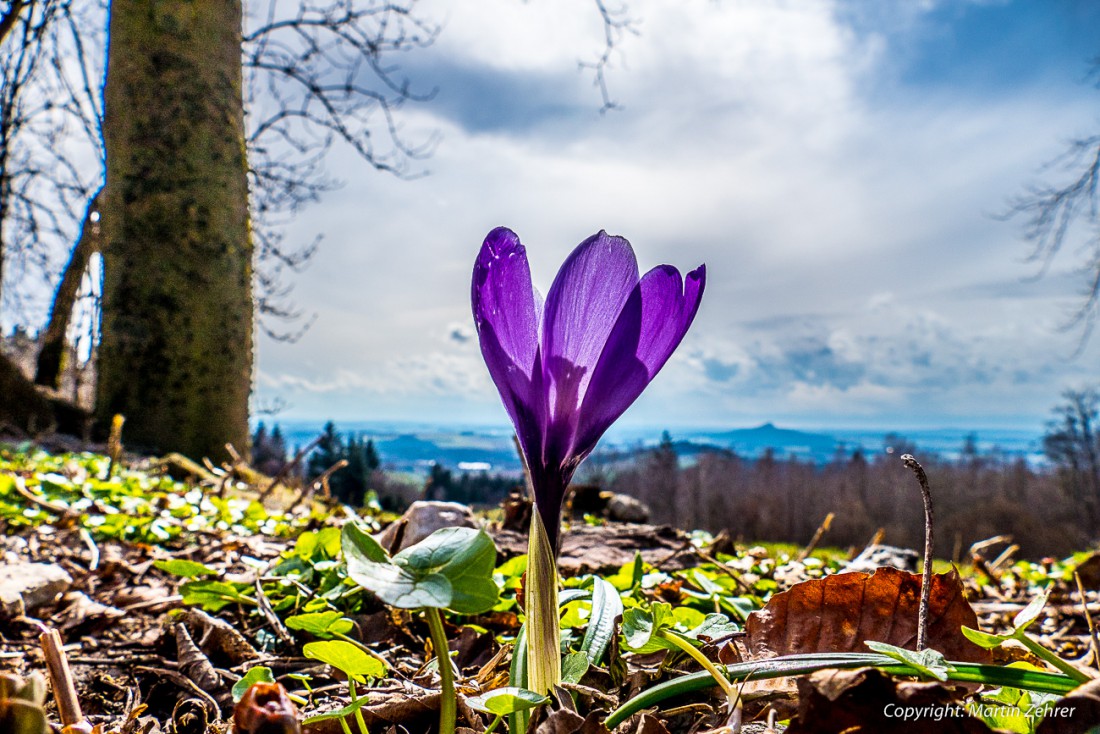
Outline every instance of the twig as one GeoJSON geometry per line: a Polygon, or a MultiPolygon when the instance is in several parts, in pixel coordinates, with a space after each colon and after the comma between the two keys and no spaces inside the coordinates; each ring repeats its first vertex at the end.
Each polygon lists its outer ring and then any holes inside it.
{"type": "Polygon", "coordinates": [[[132,669],[137,673],[145,673],[160,676],[170,680],[180,687],[193,693],[209,705],[215,716],[217,721],[221,721],[221,710],[217,702],[210,694],[203,690],[193,681],[182,673],[159,667],[136,666],[132,669]]]}
{"type": "Polygon", "coordinates": [[[1085,616],[1091,639],[1094,666],[1100,669],[1100,640],[1094,620],[1088,608],[1086,593],[1079,575],[1075,570],[1074,577],[1081,600],[1081,606],[1085,616]]]}
{"type": "Polygon", "coordinates": [[[68,518],[79,517],[79,513],[66,506],[54,504],[46,500],[41,499],[28,490],[22,477],[17,474],[10,473],[16,491],[25,499],[40,508],[64,518],[68,518]]]}
{"type": "Polygon", "coordinates": [[[72,675],[60,636],[56,629],[51,629],[41,634],[39,639],[47,667],[60,718],[66,734],[91,734],[92,726],[85,718],[81,710],[72,675]]]}
{"type": "Polygon", "coordinates": [[[717,570],[727,575],[747,594],[751,595],[755,593],[754,589],[741,578],[738,574],[723,563],[701,549],[696,548],[694,551],[697,556],[704,561],[712,564],[716,566],[717,570]]]}
{"type": "Polygon", "coordinates": [[[830,529],[835,513],[829,512],[820,525],[809,543],[802,551],[797,558],[797,561],[801,562],[806,560],[814,550],[825,533],[830,529]]]}
{"type": "Polygon", "coordinates": [[[1002,566],[1010,562],[1012,557],[1021,548],[1016,544],[1012,544],[1002,551],[1002,552],[998,557],[988,564],[991,569],[1000,570],[1002,566]]]}
{"type": "Polygon", "coordinates": [[[123,448],[121,437],[123,426],[125,422],[125,417],[120,414],[115,414],[112,419],[108,442],[108,450],[109,462],[105,479],[110,479],[113,475],[116,468],[120,465],[123,448]]]}
{"type": "MultiPolygon", "coordinates": [[[[881,544],[885,537],[885,528],[879,527],[860,552],[864,551],[873,546],[881,544]]],[[[849,561],[855,558],[859,555],[853,547],[849,552],[849,561]]]]}
{"type": "Polygon", "coordinates": [[[98,547],[88,530],[81,526],[78,531],[79,536],[89,551],[90,555],[88,569],[93,572],[97,570],[100,562],[100,552],[98,547]]]}
{"type": "Polygon", "coordinates": [[[925,539],[924,562],[918,618],[918,625],[916,647],[918,652],[924,650],[927,645],[928,622],[932,576],[933,530],[933,511],[931,494],[927,477],[923,468],[910,453],[900,457],[904,465],[913,472],[916,477],[921,489],[925,513],[925,539]]]}
{"type": "Polygon", "coordinates": [[[297,452],[295,456],[289,463],[285,464],[265,488],[261,492],[259,496],[259,502],[264,502],[273,491],[276,486],[287,478],[301,462],[303,458],[317,446],[323,437],[323,433],[316,437],[308,444],[297,452]]]}
{"type": "Polygon", "coordinates": [[[323,487],[327,495],[332,496],[328,488],[328,481],[331,475],[348,465],[347,459],[340,459],[326,470],[312,482],[304,486],[302,490],[286,509],[286,512],[290,512],[309,496],[319,487],[323,487]]]}
{"type": "Polygon", "coordinates": [[[151,609],[163,606],[181,603],[183,599],[182,595],[171,595],[159,599],[147,600],[128,605],[121,609],[127,612],[142,609],[151,609]]]}
{"type": "Polygon", "coordinates": [[[259,610],[275,631],[277,635],[283,642],[289,646],[294,646],[294,639],[289,631],[275,613],[270,604],[266,595],[263,590],[261,580],[257,578],[254,584],[259,610]]]}

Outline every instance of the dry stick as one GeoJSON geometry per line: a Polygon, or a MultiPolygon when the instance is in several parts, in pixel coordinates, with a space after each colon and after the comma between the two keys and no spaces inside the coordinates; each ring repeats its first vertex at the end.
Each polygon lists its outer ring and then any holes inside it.
{"type": "Polygon", "coordinates": [[[69,734],[91,734],[92,726],[85,718],[81,710],[72,675],[60,636],[56,629],[49,629],[40,635],[40,641],[63,728],[69,734]]]}
{"type": "Polygon", "coordinates": [[[144,673],[158,676],[170,680],[179,687],[190,692],[203,701],[214,715],[217,723],[221,721],[221,708],[215,699],[188,677],[179,672],[160,667],[144,666],[136,666],[132,669],[136,673],[144,673]]]}
{"type": "Polygon", "coordinates": [[[80,527],[78,531],[79,536],[89,551],[90,555],[88,567],[90,571],[95,572],[98,568],[100,560],[100,552],[98,547],[90,533],[86,528],[80,527]]]}
{"type": "Polygon", "coordinates": [[[258,607],[264,617],[275,631],[277,636],[286,644],[290,646],[294,646],[294,638],[283,623],[275,613],[263,589],[261,579],[257,578],[254,583],[258,607]]]}
{"type": "MultiPolygon", "coordinates": [[[[873,546],[881,544],[885,536],[885,528],[879,527],[871,538],[865,545],[861,551],[873,546]]],[[[853,547],[849,553],[849,560],[853,559],[859,555],[853,547]]]]}
{"type": "Polygon", "coordinates": [[[323,437],[323,434],[316,437],[308,444],[297,452],[292,460],[284,465],[271,481],[262,491],[259,496],[259,500],[261,503],[265,501],[279,483],[283,482],[295,469],[301,462],[305,456],[317,446],[323,437]]]}
{"type": "Polygon", "coordinates": [[[1094,620],[1090,612],[1087,601],[1086,593],[1079,575],[1075,570],[1074,577],[1081,599],[1081,606],[1085,616],[1091,639],[1094,666],[1100,669],[1100,640],[1094,620]]]}
{"type": "Polygon", "coordinates": [[[921,489],[925,513],[925,539],[924,562],[918,618],[918,625],[916,647],[918,652],[924,650],[927,645],[928,622],[932,576],[933,528],[933,512],[931,495],[927,476],[923,468],[910,453],[900,457],[903,464],[915,474],[921,489]]]}
{"type": "Polygon", "coordinates": [[[820,525],[809,543],[797,557],[797,561],[801,562],[806,560],[815,549],[823,536],[830,528],[835,515],[833,512],[829,512],[820,525]]]}
{"type": "Polygon", "coordinates": [[[27,489],[24,479],[17,474],[8,472],[2,473],[10,478],[17,493],[32,504],[51,513],[64,518],[72,518],[79,517],[79,513],[66,506],[54,504],[46,500],[40,498],[27,489]]]}
{"type": "Polygon", "coordinates": [[[121,439],[123,426],[125,422],[125,417],[120,414],[115,414],[112,419],[108,442],[108,452],[109,462],[107,470],[106,479],[110,480],[116,469],[120,466],[123,449],[123,445],[121,439]]]}
{"type": "Polygon", "coordinates": [[[340,459],[327,469],[312,482],[303,486],[301,491],[286,509],[288,513],[293,510],[303,501],[314,493],[317,488],[324,488],[327,495],[331,495],[328,485],[328,481],[332,474],[348,465],[348,460],[344,459],[340,459]]]}
{"type": "Polygon", "coordinates": [[[727,575],[747,594],[752,595],[756,593],[752,586],[747,583],[734,571],[725,564],[701,549],[695,548],[694,552],[697,557],[708,563],[715,565],[717,570],[727,575]]]}

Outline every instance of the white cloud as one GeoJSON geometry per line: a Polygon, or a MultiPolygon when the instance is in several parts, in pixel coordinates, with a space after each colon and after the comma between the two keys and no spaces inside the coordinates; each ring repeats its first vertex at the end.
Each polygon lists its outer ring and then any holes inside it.
{"type": "Polygon", "coordinates": [[[411,129],[439,128],[444,136],[427,178],[402,183],[368,171],[351,156],[333,161],[334,172],[349,183],[297,225],[301,235],[326,230],[327,241],[296,293],[321,318],[298,346],[261,345],[261,390],[330,396],[308,403],[313,411],[368,409],[397,395],[427,418],[455,418],[454,406],[504,421],[469,327],[469,276],[480,238],[494,225],[512,225],[528,245],[535,281],[544,292],[563,257],[584,237],[602,227],[632,239],[643,268],[669,261],[685,271],[706,260],[710,280],[693,333],[627,419],[698,423],[820,415],[819,423],[847,414],[886,421],[900,410],[929,417],[1042,416],[1066,383],[1088,375],[1087,362],[1066,363],[1067,337],[1054,331],[1068,301],[1046,287],[1038,297],[1017,281],[1028,272],[1012,225],[991,218],[1071,132],[1093,120],[1094,101],[1067,88],[1027,88],[992,96],[892,87],[893,36],[849,28],[835,3],[631,3],[645,34],[627,43],[612,75],[612,94],[626,109],[600,117],[597,97],[575,63],[601,45],[600,25],[588,0],[576,0],[566,13],[558,3],[499,1],[473,12],[454,10],[435,53],[445,79],[478,81],[478,95],[465,99],[459,86],[403,118],[411,129]],[[564,98],[555,108],[540,89],[545,83],[564,98]],[[484,107],[501,117],[500,125],[474,113],[484,107]]]}

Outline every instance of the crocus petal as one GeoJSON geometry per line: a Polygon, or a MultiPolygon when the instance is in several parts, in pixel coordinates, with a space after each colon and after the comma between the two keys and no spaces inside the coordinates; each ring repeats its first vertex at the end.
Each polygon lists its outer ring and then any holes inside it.
{"type": "Polygon", "coordinates": [[[705,265],[692,271],[683,282],[676,268],[664,264],[648,272],[633,290],[614,327],[589,382],[580,413],[579,423],[570,453],[582,458],[592,450],[602,434],[636,399],[664,365],[683,338],[696,315],[705,285],[705,265]]]}
{"type": "Polygon", "coordinates": [[[539,309],[532,283],[525,249],[513,231],[500,227],[490,232],[483,244],[474,268],[472,286],[473,315],[483,356],[491,376],[499,391],[506,409],[516,427],[526,454],[540,449],[545,400],[542,387],[542,370],[538,355],[538,335],[539,309]]]}
{"type": "Polygon", "coordinates": [[[564,460],[576,428],[577,412],[609,335],[639,277],[636,259],[628,240],[601,232],[580,244],[564,262],[547,295],[543,314],[541,348],[549,411],[542,455],[545,464],[564,460]]]}

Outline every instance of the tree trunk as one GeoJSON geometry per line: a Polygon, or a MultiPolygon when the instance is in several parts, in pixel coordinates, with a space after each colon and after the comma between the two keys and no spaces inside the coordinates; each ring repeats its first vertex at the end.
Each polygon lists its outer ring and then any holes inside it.
{"type": "Polygon", "coordinates": [[[125,415],[127,445],[222,459],[228,442],[245,452],[248,438],[248,400],[251,387],[253,310],[242,92],[240,0],[118,0],[112,3],[104,127],[107,167],[101,223],[104,261],[102,336],[98,354],[97,419],[105,427],[116,412],[125,415]]]}
{"type": "Polygon", "coordinates": [[[79,436],[86,432],[89,416],[78,407],[59,399],[49,397],[40,393],[14,362],[0,354],[0,401],[0,426],[6,430],[15,429],[33,436],[56,432],[79,436]]]}
{"type": "Polygon", "coordinates": [[[41,337],[41,344],[36,365],[35,384],[56,389],[59,387],[66,344],[66,335],[83,277],[93,254],[99,249],[97,227],[91,216],[99,210],[101,189],[89,201],[78,240],[71,253],[69,262],[63,274],[54,298],[49,322],[41,337]]]}

